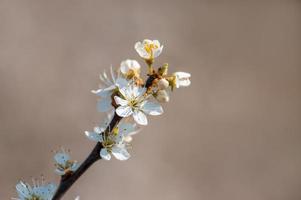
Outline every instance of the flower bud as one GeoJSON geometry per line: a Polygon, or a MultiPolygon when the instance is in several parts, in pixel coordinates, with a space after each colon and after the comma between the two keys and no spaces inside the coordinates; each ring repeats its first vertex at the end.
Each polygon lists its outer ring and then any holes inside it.
{"type": "Polygon", "coordinates": [[[156,95],[156,99],[160,102],[163,103],[169,102],[169,97],[168,93],[164,90],[159,90],[156,95]]]}
{"type": "Polygon", "coordinates": [[[134,76],[138,76],[140,72],[140,68],[141,68],[139,63],[135,60],[132,60],[128,59],[126,60],[121,62],[120,66],[120,70],[123,75],[129,78],[133,77],[134,76]]]}
{"type": "Polygon", "coordinates": [[[168,63],[165,63],[163,66],[158,69],[158,73],[162,76],[166,76],[168,72],[168,63]]]}
{"type": "Polygon", "coordinates": [[[165,79],[163,78],[159,80],[157,84],[159,89],[162,90],[167,89],[169,86],[169,82],[165,79]]]}

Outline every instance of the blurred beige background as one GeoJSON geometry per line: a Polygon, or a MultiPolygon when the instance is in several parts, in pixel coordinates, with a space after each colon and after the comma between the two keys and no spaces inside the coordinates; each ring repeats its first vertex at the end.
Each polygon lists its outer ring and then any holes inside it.
{"type": "Polygon", "coordinates": [[[16,196],[14,185],[21,178],[29,182],[31,176],[39,177],[42,173],[49,181],[58,181],[58,177],[53,174],[53,163],[51,150],[56,150],[61,145],[72,149],[72,156],[79,160],[83,160],[94,144],[86,139],[83,133],[101,121],[104,115],[96,112],[96,97],[89,92],[99,86],[98,74],[111,65],[118,66],[123,59],[132,58],[140,60],[133,47],[135,42],[144,38],[159,39],[165,46],[163,54],[157,59],[158,64],[168,62],[172,71],[182,70],[192,73],[192,86],[186,89],[180,89],[173,93],[171,102],[165,105],[165,115],[151,118],[151,123],[134,140],[131,160],[127,162],[98,162],[77,182],[63,199],[72,199],[79,194],[83,200],[107,199],[112,200],[151,200],[155,199],[188,200],[301,200],[301,194],[301,47],[301,1],[158,1],[130,1],[54,0],[50,1],[0,0],[0,200],[16,196]]]}

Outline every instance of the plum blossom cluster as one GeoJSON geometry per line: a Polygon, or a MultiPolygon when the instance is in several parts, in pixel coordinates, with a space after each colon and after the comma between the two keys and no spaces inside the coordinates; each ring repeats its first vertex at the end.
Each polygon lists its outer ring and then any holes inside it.
{"type": "MultiPolygon", "coordinates": [[[[31,185],[25,182],[21,181],[16,185],[16,189],[18,196],[18,198],[12,198],[12,200],[52,200],[53,197],[58,186],[54,183],[46,183],[43,176],[42,177],[40,182],[38,179],[32,179],[33,184],[31,185]]],[[[55,164],[55,173],[63,177],[72,175],[77,168],[79,167],[79,163],[75,160],[71,160],[70,155],[62,148],[61,150],[57,152],[54,156],[55,164]]],[[[78,195],[75,199],[75,200],[79,200],[80,198],[78,195]]]]}
{"type": "Polygon", "coordinates": [[[127,150],[130,146],[130,142],[132,141],[132,135],[136,134],[138,131],[137,127],[136,129],[136,124],[132,123],[125,122],[121,122],[115,127],[110,132],[110,134],[102,134],[105,130],[107,126],[109,121],[111,120],[112,116],[111,114],[108,114],[107,119],[105,119],[103,123],[102,122],[100,126],[96,127],[95,127],[93,131],[86,131],[85,133],[88,138],[89,139],[93,141],[102,143],[103,148],[100,151],[100,157],[105,160],[110,160],[111,158],[111,153],[116,159],[121,160],[127,160],[130,156],[130,155],[127,150]]]}
{"type": "Polygon", "coordinates": [[[158,40],[153,40],[145,39],[144,41],[135,43],[135,49],[139,55],[146,63],[148,73],[143,77],[141,73],[141,66],[138,61],[130,59],[123,60],[117,69],[110,68],[110,73],[103,72],[100,76],[102,83],[99,89],[91,91],[99,97],[97,105],[98,111],[103,112],[112,112],[119,116],[122,120],[119,125],[110,128],[107,132],[105,131],[108,126],[112,118],[112,114],[110,114],[102,125],[94,128],[94,131],[86,131],[86,136],[91,140],[101,143],[103,147],[99,152],[101,157],[106,160],[110,160],[112,155],[119,160],[127,160],[130,156],[128,149],[131,147],[132,135],[137,132],[137,127],[148,125],[148,120],[147,115],[151,115],[155,116],[163,114],[162,104],[170,101],[169,93],[176,88],[185,87],[190,85],[190,74],[185,72],[176,72],[172,74],[168,74],[168,64],[164,64],[156,69],[154,65],[155,58],[162,53],[163,47],[158,40]],[[127,123],[122,122],[126,119],[127,123]]]}
{"type": "MultiPolygon", "coordinates": [[[[157,116],[163,114],[162,104],[166,103],[170,101],[170,94],[175,88],[186,87],[191,84],[190,79],[191,75],[186,72],[179,72],[169,73],[169,65],[165,63],[161,65],[155,66],[155,59],[163,52],[163,47],[158,40],[152,40],[146,39],[141,42],[137,42],[134,47],[138,54],[143,60],[146,66],[146,70],[143,70],[138,61],[131,59],[126,59],[116,68],[110,67],[108,72],[104,71],[99,77],[102,83],[98,89],[91,91],[98,97],[97,106],[97,110],[101,112],[105,112],[107,116],[102,122],[91,131],[85,131],[86,137],[90,140],[96,142],[96,146],[81,166],[76,160],[72,160],[68,152],[63,149],[55,153],[54,158],[55,164],[55,173],[61,177],[61,181],[59,185],[52,183],[41,182],[34,180],[33,185],[20,181],[16,186],[18,197],[12,199],[19,200],[56,200],[61,198],[65,191],[70,188],[65,185],[72,185],[81,174],[88,168],[86,162],[95,161],[99,159],[109,160],[113,157],[119,160],[126,160],[130,158],[131,143],[134,135],[140,131],[142,126],[146,126],[149,122],[148,115],[157,116]],[[147,71],[144,76],[141,71],[147,71]],[[96,148],[96,154],[93,153],[96,148]]],[[[79,196],[74,199],[79,200],[79,196]]]]}
{"type": "Polygon", "coordinates": [[[38,180],[34,179],[33,180],[33,184],[32,186],[27,183],[25,183],[22,181],[21,181],[16,185],[16,189],[19,197],[17,198],[11,198],[14,200],[52,200],[52,198],[57,187],[55,184],[51,183],[45,183],[43,177],[41,183],[38,180]]]}

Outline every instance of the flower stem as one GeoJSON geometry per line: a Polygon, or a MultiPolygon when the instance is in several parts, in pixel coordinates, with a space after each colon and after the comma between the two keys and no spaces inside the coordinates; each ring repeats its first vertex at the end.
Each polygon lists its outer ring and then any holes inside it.
{"type": "MultiPolygon", "coordinates": [[[[101,159],[99,152],[103,148],[101,143],[99,141],[94,148],[83,163],[81,165],[74,173],[68,176],[62,176],[61,179],[60,183],[56,192],[52,199],[53,200],[60,200],[62,197],[68,190],[77,180],[84,173],[85,173],[92,164],[101,159]]],[[[112,129],[119,123],[122,118],[115,113],[114,116],[109,125],[104,132],[106,133],[107,132],[112,129]]]]}
{"type": "MultiPolygon", "coordinates": [[[[76,171],[72,174],[68,176],[62,176],[60,183],[57,190],[52,199],[53,200],[60,200],[62,197],[68,190],[77,180],[84,173],[85,173],[92,164],[101,159],[99,152],[103,148],[101,143],[98,142],[94,148],[86,159],[76,171]]],[[[114,116],[109,125],[104,132],[105,133],[109,132],[111,130],[121,121],[122,117],[118,116],[115,112],[114,116]]],[[[152,84],[155,78],[156,78],[155,74],[151,74],[146,81],[146,83],[144,86],[145,88],[149,88],[152,84]]]]}

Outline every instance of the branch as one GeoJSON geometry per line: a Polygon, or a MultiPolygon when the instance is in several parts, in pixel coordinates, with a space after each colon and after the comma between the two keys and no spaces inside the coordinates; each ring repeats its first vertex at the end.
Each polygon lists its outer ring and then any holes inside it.
{"type": "MultiPolygon", "coordinates": [[[[102,148],[102,145],[99,141],[86,159],[81,165],[73,174],[69,175],[62,176],[60,183],[56,192],[52,199],[53,200],[60,200],[62,197],[68,190],[77,180],[82,174],[86,172],[90,166],[98,160],[102,159],[101,158],[99,153],[102,148]]],[[[110,123],[108,127],[106,128],[105,133],[112,129],[119,123],[122,118],[120,117],[116,114],[114,114],[114,116],[110,123]]]]}
{"type": "MultiPolygon", "coordinates": [[[[56,192],[52,199],[53,200],[60,200],[62,197],[67,191],[77,180],[92,164],[101,159],[99,152],[103,148],[101,143],[99,141],[86,159],[81,165],[73,174],[69,175],[62,176],[60,183],[56,192]]],[[[104,134],[108,133],[111,130],[119,123],[122,118],[115,113],[114,116],[109,125],[104,132],[104,134]]],[[[144,87],[149,88],[152,84],[156,77],[155,73],[154,75],[149,75],[148,79],[147,79],[145,84],[144,87]]]]}

